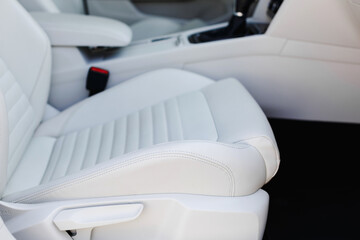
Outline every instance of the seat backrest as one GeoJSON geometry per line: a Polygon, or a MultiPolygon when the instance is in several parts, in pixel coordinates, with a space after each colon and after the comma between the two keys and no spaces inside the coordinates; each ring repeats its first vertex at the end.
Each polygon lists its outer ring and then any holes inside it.
{"type": "Polygon", "coordinates": [[[0,3],[0,197],[7,180],[16,168],[18,163],[30,141],[36,128],[40,123],[47,100],[49,92],[51,65],[51,48],[47,36],[37,24],[16,0],[1,0],[0,3]]]}
{"type": "Polygon", "coordinates": [[[29,11],[37,11],[52,12],[56,13],[60,12],[71,13],[84,14],[84,10],[83,1],[81,0],[19,0],[20,3],[29,11]]]}

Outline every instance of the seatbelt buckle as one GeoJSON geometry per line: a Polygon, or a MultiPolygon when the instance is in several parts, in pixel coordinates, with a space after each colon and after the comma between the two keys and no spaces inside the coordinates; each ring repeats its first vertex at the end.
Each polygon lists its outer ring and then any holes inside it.
{"type": "Polygon", "coordinates": [[[101,68],[95,67],[90,67],[87,77],[86,87],[89,91],[89,96],[92,96],[105,90],[106,88],[110,73],[109,71],[101,68]]]}

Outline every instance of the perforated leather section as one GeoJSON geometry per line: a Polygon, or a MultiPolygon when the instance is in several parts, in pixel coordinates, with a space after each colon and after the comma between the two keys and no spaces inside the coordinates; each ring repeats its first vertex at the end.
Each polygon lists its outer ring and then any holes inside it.
{"type": "MultiPolygon", "coordinates": [[[[23,91],[20,85],[16,82],[14,77],[8,69],[3,61],[0,58],[0,90],[4,97],[5,103],[7,110],[8,115],[9,137],[9,150],[8,173],[8,178],[13,173],[21,157],[23,152],[27,145],[35,129],[34,112],[32,107],[27,97],[23,91]]],[[[7,116],[1,116],[2,118],[7,116]]]]}
{"type": "Polygon", "coordinates": [[[42,180],[43,183],[71,174],[121,155],[154,145],[170,141],[189,140],[209,140],[216,141],[218,137],[212,116],[208,105],[204,96],[201,92],[194,92],[148,107],[114,121],[82,130],[70,133],[59,138],[56,143],[45,174],[42,180]]]}

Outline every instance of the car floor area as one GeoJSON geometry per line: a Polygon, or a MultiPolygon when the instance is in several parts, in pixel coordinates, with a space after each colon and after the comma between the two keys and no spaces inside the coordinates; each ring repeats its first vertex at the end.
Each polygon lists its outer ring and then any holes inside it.
{"type": "Polygon", "coordinates": [[[270,206],[266,232],[263,240],[300,239],[328,239],[359,239],[358,227],[360,212],[359,170],[357,166],[359,162],[359,143],[360,125],[297,121],[270,119],[279,147],[281,155],[281,162],[279,171],[273,180],[263,188],[270,194],[270,206]]]}

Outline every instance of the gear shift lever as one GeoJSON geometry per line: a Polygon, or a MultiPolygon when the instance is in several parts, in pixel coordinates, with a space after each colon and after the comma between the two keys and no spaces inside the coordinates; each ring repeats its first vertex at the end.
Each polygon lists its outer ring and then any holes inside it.
{"type": "Polygon", "coordinates": [[[247,25],[246,21],[249,11],[250,7],[254,0],[235,0],[235,6],[233,15],[226,30],[225,31],[227,32],[227,36],[231,37],[235,37],[242,36],[246,33],[247,29],[247,25]]]}
{"type": "Polygon", "coordinates": [[[228,26],[222,29],[196,34],[190,37],[190,41],[194,43],[205,42],[232,38],[239,37],[246,35],[248,30],[246,21],[249,11],[250,7],[254,0],[235,0],[235,4],[234,11],[233,15],[230,20],[228,26]]]}
{"type": "Polygon", "coordinates": [[[235,4],[234,15],[240,17],[244,16],[246,18],[253,0],[235,0],[235,4]]]}

